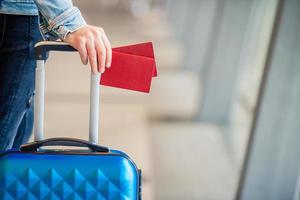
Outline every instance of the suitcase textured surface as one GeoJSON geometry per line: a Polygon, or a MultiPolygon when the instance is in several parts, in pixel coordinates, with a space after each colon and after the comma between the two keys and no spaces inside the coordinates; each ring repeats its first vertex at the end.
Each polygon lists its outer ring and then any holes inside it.
{"type": "Polygon", "coordinates": [[[119,151],[113,150],[97,145],[98,141],[99,111],[99,87],[100,75],[91,73],[90,119],[89,142],[83,140],[68,138],[56,138],[44,139],[43,121],[44,119],[44,111],[45,61],[49,52],[53,50],[60,51],[74,51],[75,49],[65,43],[59,42],[40,42],[35,46],[37,63],[35,80],[36,86],[34,104],[34,135],[35,142],[23,145],[20,150],[12,150],[0,153],[0,200],[141,200],[140,184],[141,174],[132,160],[125,154],[119,151]],[[48,146],[61,146],[86,147],[91,150],[74,149],[68,150],[50,149],[46,150],[40,148],[48,146]]]}
{"type": "Polygon", "coordinates": [[[53,152],[38,152],[32,153],[17,151],[4,152],[0,157],[0,200],[15,200],[19,199],[34,200],[38,199],[47,200],[56,200],[60,199],[73,200],[132,200],[139,199],[139,173],[135,165],[126,155],[116,152],[111,151],[107,153],[83,153],[53,152]]]}

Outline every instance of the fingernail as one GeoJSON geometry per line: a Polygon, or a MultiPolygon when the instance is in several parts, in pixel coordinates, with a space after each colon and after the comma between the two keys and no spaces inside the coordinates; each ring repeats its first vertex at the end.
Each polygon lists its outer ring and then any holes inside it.
{"type": "Polygon", "coordinates": [[[101,68],[100,72],[103,73],[104,73],[105,69],[106,68],[101,68]]]}
{"type": "Polygon", "coordinates": [[[109,62],[106,64],[107,69],[108,68],[112,66],[110,65],[113,63],[109,62]]]}

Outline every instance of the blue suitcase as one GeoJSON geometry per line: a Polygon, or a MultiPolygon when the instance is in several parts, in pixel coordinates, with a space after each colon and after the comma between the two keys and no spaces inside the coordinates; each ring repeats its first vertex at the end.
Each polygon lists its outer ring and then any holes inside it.
{"type": "Polygon", "coordinates": [[[53,50],[60,51],[74,51],[74,49],[66,44],[59,42],[41,42],[36,45],[36,57],[37,61],[36,74],[35,115],[34,130],[35,142],[23,145],[19,150],[11,150],[0,154],[0,199],[3,200],[72,200],[141,200],[141,172],[130,158],[124,153],[120,151],[110,149],[96,144],[98,140],[99,100],[99,75],[91,74],[90,122],[89,142],[84,140],[68,138],[57,138],[43,139],[44,86],[44,62],[48,56],[48,52],[53,50]],[[58,146],[67,147],[71,146],[76,148],[69,149],[63,148],[59,149],[58,146]]]}

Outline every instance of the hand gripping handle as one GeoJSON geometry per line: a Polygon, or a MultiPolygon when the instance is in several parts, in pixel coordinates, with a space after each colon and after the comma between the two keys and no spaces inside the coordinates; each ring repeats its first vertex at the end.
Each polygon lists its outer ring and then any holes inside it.
{"type": "MultiPolygon", "coordinates": [[[[37,61],[36,69],[35,82],[34,115],[34,140],[37,141],[44,139],[44,110],[45,76],[45,68],[44,64],[48,57],[49,51],[75,51],[77,50],[66,43],[62,42],[47,42],[43,41],[36,44],[35,47],[35,57],[37,61]]],[[[98,143],[99,116],[99,92],[100,88],[99,84],[100,80],[100,74],[95,74],[91,72],[90,98],[90,104],[89,127],[89,141],[94,144],[98,143]]]]}

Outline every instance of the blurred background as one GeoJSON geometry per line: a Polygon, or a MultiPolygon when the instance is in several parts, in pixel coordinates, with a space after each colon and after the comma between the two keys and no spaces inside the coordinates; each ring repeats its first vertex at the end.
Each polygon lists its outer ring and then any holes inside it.
{"type": "MultiPolygon", "coordinates": [[[[135,43],[153,41],[159,76],[153,79],[151,93],[146,94],[101,86],[100,109],[100,144],[126,151],[143,171],[143,200],[214,200],[241,199],[258,200],[279,199],[283,200],[299,199],[300,183],[298,179],[300,160],[299,130],[300,75],[299,57],[300,49],[300,1],[295,0],[73,0],[74,4],[79,7],[88,23],[103,27],[114,47],[135,43]]],[[[46,131],[47,137],[59,136],[88,138],[89,68],[80,64],[79,56],[75,53],[56,54],[52,53],[47,67],[46,122],[46,131]]]]}

